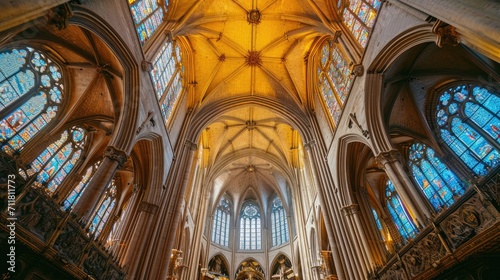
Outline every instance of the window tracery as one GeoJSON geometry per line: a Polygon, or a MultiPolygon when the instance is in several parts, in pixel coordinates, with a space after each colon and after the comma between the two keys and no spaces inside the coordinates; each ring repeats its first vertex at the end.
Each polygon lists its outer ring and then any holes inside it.
{"type": "Polygon", "coordinates": [[[96,212],[95,212],[94,216],[91,221],[89,227],[89,232],[97,238],[101,233],[110,216],[112,211],[114,208],[116,201],[115,196],[116,198],[117,188],[115,183],[115,179],[112,180],[106,191],[102,197],[96,212]]]}
{"type": "Polygon", "coordinates": [[[279,197],[275,197],[272,202],[271,217],[271,226],[272,238],[273,246],[278,246],[289,241],[289,234],[286,214],[285,210],[279,197]]]}
{"type": "Polygon", "coordinates": [[[216,209],[214,217],[212,232],[212,242],[216,243],[223,246],[229,246],[229,231],[230,227],[231,207],[230,203],[228,199],[224,197],[222,197],[216,209]]]}
{"type": "Polygon", "coordinates": [[[163,20],[164,16],[164,10],[168,5],[168,1],[165,1],[165,8],[159,5],[157,0],[128,0],[133,19],[136,27],[136,31],[140,39],[141,45],[144,45],[146,41],[150,38],[156,30],[161,24],[163,20]]]}
{"type": "Polygon", "coordinates": [[[399,232],[404,240],[415,237],[417,233],[417,229],[415,225],[412,221],[407,211],[394,187],[393,183],[389,179],[386,184],[386,198],[387,208],[399,232]]]}
{"type": "Polygon", "coordinates": [[[78,184],[71,192],[68,196],[63,202],[62,207],[63,210],[67,210],[72,208],[78,201],[81,195],[89,183],[100,164],[100,161],[98,161],[92,165],[86,170],[84,175],[81,180],[78,184]]]}
{"type": "Polygon", "coordinates": [[[500,112],[500,98],[498,93],[489,90],[479,85],[471,84],[461,84],[449,88],[445,90],[440,94],[436,108],[436,119],[441,137],[451,150],[477,175],[484,176],[500,164],[500,118],[498,117],[500,112]]]}
{"type": "Polygon", "coordinates": [[[179,96],[182,90],[182,76],[183,68],[181,62],[181,51],[179,46],[173,42],[166,42],[163,46],[155,58],[153,64],[153,68],[150,73],[164,120],[166,125],[169,121],[171,116],[177,102],[179,96]]]}
{"type": "Polygon", "coordinates": [[[37,175],[32,187],[44,187],[49,193],[53,193],[71,171],[82,154],[86,139],[86,133],[84,129],[80,127],[72,127],[72,128],[65,130],[61,135],[59,139],[48,146],[31,164],[29,168],[24,171],[20,169],[20,175],[26,179],[26,178],[37,175]]]}
{"type": "Polygon", "coordinates": [[[62,71],[44,52],[28,47],[5,49],[0,52],[0,149],[10,155],[21,150],[28,141],[41,130],[55,117],[61,103],[64,86],[62,82],[62,71]]]}
{"type": "Polygon", "coordinates": [[[335,44],[331,41],[327,41],[324,45],[321,51],[320,67],[318,69],[319,87],[324,101],[334,125],[337,126],[343,109],[344,103],[346,102],[353,80],[353,76],[349,67],[349,63],[343,51],[335,44]]]}
{"type": "Polygon", "coordinates": [[[415,143],[411,145],[409,152],[409,163],[414,179],[428,200],[437,212],[450,206],[455,202],[457,198],[464,194],[466,187],[461,181],[450,169],[445,166],[435,154],[435,152],[432,148],[420,143],[415,143]]]}
{"type": "Polygon", "coordinates": [[[376,16],[381,5],[382,1],[378,0],[350,0],[349,4],[343,11],[343,19],[345,24],[350,31],[353,36],[361,46],[362,48],[366,47],[368,40],[369,34],[374,25],[376,16]]]}
{"type": "Polygon", "coordinates": [[[247,202],[241,211],[240,218],[240,249],[245,250],[257,250],[261,249],[261,220],[260,211],[258,205],[253,202],[247,202]]]}

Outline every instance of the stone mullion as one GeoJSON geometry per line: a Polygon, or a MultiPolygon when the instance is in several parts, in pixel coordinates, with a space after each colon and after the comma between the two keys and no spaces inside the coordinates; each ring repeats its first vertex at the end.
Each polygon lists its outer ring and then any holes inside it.
{"type": "Polygon", "coordinates": [[[23,168],[32,163],[48,146],[60,138],[61,134],[50,134],[38,134],[33,138],[28,141],[27,145],[25,145],[20,155],[17,160],[18,166],[23,168]]]}
{"type": "Polygon", "coordinates": [[[78,202],[74,208],[74,213],[83,218],[82,221],[86,223],[90,218],[107,187],[117,171],[127,160],[127,154],[123,151],[117,149],[111,146],[108,146],[104,153],[103,159],[101,163],[88,184],[85,191],[82,194],[78,202]]]}
{"type": "Polygon", "coordinates": [[[65,177],[62,183],[56,190],[54,193],[53,197],[55,197],[55,200],[57,204],[58,204],[62,203],[71,192],[77,184],[81,182],[83,175],[79,173],[73,172],[70,173],[70,174],[65,177]]]}

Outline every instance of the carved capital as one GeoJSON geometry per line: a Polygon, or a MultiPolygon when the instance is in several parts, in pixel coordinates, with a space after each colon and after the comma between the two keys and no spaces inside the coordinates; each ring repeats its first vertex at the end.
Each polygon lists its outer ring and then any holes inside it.
{"type": "Polygon", "coordinates": [[[341,31],[335,31],[332,41],[335,43],[339,43],[339,38],[341,37],[342,33],[341,31]]]}
{"type": "Polygon", "coordinates": [[[143,212],[149,213],[153,215],[154,215],[157,213],[159,206],[145,201],[142,201],[139,205],[139,212],[145,211],[143,212]]]}
{"type": "Polygon", "coordinates": [[[312,140],[305,144],[304,143],[304,148],[307,150],[309,150],[313,148],[315,148],[313,147],[317,144],[316,143],[315,139],[312,139],[312,140]]]}
{"type": "Polygon", "coordinates": [[[377,157],[376,155],[376,160],[383,165],[387,165],[386,164],[398,161],[401,156],[399,152],[396,150],[388,150],[390,151],[381,152],[377,157]]]}
{"type": "Polygon", "coordinates": [[[123,151],[116,148],[112,146],[108,146],[104,152],[103,156],[115,161],[117,161],[119,165],[118,168],[122,168],[120,167],[127,162],[127,158],[128,158],[127,154],[123,151]]]}
{"type": "Polygon", "coordinates": [[[350,204],[352,205],[345,206],[341,208],[341,211],[345,213],[343,214],[346,216],[354,215],[358,213],[359,213],[359,206],[356,204],[350,204]]]}
{"type": "Polygon", "coordinates": [[[457,32],[455,27],[441,21],[442,20],[437,20],[432,29],[432,32],[436,34],[437,36],[436,41],[436,45],[441,48],[444,44],[448,44],[454,46],[458,45],[460,42],[460,34],[457,32]]]}

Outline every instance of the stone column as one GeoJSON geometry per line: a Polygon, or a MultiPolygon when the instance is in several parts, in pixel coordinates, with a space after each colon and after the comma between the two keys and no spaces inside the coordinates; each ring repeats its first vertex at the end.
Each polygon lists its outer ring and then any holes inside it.
{"type": "Polygon", "coordinates": [[[100,198],[105,191],[109,183],[119,168],[126,162],[128,157],[125,152],[109,145],[104,153],[104,157],[99,167],[93,176],[86,188],[83,192],[78,202],[75,206],[73,211],[79,216],[82,217],[84,222],[88,221],[89,217],[95,208],[100,198]]]}
{"type": "MultiPolygon", "coordinates": [[[[425,218],[422,212],[429,213],[427,208],[424,206],[428,205],[423,201],[415,188],[411,182],[408,184],[409,180],[398,159],[400,156],[396,150],[389,150],[391,151],[382,152],[376,157],[377,161],[381,163],[389,178],[394,185],[396,191],[409,211],[413,214],[411,218],[416,219],[420,222],[425,221],[425,218]]],[[[414,224],[418,225],[416,220],[414,224]]]]}
{"type": "Polygon", "coordinates": [[[136,279],[135,276],[143,259],[142,255],[143,255],[146,249],[147,245],[150,240],[150,235],[152,230],[153,220],[154,216],[157,214],[159,206],[145,201],[143,201],[139,204],[138,211],[138,216],[132,237],[130,238],[129,245],[127,251],[124,256],[124,262],[126,267],[128,268],[127,275],[130,279],[136,279]]]}

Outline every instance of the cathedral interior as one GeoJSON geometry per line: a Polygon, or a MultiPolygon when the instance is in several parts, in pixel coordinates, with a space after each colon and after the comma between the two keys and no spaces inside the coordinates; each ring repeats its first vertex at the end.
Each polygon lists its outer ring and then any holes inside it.
{"type": "Polygon", "coordinates": [[[300,280],[419,279],[498,280],[500,253],[500,2],[491,0],[17,0],[0,0],[0,239],[2,279],[300,280]]]}

